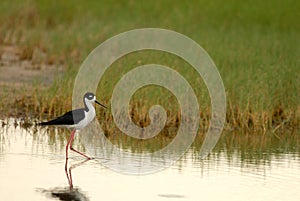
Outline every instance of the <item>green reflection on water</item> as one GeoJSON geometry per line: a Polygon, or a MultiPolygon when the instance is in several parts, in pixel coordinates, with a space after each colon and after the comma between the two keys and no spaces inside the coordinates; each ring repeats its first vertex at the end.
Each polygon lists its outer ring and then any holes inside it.
{"type": "MultiPolygon", "coordinates": [[[[271,160],[281,158],[286,154],[293,158],[300,157],[300,137],[299,133],[281,133],[280,135],[269,132],[262,134],[246,134],[235,132],[223,132],[223,134],[213,151],[205,160],[215,160],[224,155],[228,163],[232,163],[237,157],[242,167],[253,165],[270,165],[271,160]]],[[[52,153],[64,151],[70,134],[70,130],[51,127],[42,128],[36,126],[33,124],[25,124],[21,121],[11,120],[0,121],[1,128],[0,135],[0,153],[5,152],[6,148],[11,147],[11,140],[17,135],[23,135],[25,145],[29,143],[30,139],[32,153],[42,152],[48,148],[52,153]]],[[[160,149],[171,143],[175,135],[171,134],[160,134],[151,139],[146,140],[136,139],[130,137],[120,132],[114,134],[107,138],[118,147],[132,153],[151,153],[160,149]]],[[[188,151],[188,155],[184,155],[180,163],[185,161],[186,156],[190,158],[194,161],[200,161],[199,157],[200,149],[204,139],[204,135],[199,133],[194,142],[188,151]]],[[[85,152],[85,146],[81,141],[78,132],[75,138],[74,147],[81,151],[85,152]]]]}

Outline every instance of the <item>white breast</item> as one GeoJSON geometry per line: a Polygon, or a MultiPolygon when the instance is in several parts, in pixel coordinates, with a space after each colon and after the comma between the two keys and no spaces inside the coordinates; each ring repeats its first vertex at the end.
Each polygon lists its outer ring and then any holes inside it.
{"type": "Polygon", "coordinates": [[[87,103],[87,106],[89,110],[87,111],[89,112],[84,111],[85,117],[84,119],[77,124],[75,126],[76,129],[81,129],[87,126],[90,122],[94,120],[95,116],[95,110],[94,106],[90,103],[87,103]]]}

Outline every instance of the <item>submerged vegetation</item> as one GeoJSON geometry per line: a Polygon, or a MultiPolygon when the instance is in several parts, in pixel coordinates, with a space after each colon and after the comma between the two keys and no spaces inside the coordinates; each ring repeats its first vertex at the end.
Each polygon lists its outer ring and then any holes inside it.
{"type": "MultiPolygon", "coordinates": [[[[27,0],[17,3],[5,0],[0,2],[0,50],[1,60],[5,59],[7,47],[11,47],[16,58],[8,60],[17,66],[23,61],[28,61],[31,70],[46,74],[44,69],[53,68],[54,72],[52,82],[46,84],[41,80],[32,80],[33,83],[13,84],[0,80],[0,116],[4,118],[10,116],[26,118],[48,118],[59,115],[70,109],[73,84],[77,71],[86,57],[94,48],[107,39],[122,32],[145,27],[156,27],[169,29],[182,33],[199,43],[210,55],[216,64],[225,85],[227,100],[227,117],[225,130],[246,133],[273,133],[280,138],[281,133],[299,133],[300,115],[300,63],[299,59],[300,47],[300,18],[298,10],[300,2],[291,0],[283,3],[279,0],[255,1],[238,1],[232,0],[224,2],[219,0],[208,1],[162,1],[158,3],[150,1],[75,1],[63,1],[27,0]]],[[[210,116],[210,100],[206,87],[201,78],[197,77],[190,65],[181,59],[170,54],[157,51],[141,51],[123,57],[114,63],[105,74],[98,86],[98,99],[106,105],[110,105],[110,99],[114,86],[125,73],[137,66],[152,63],[156,63],[168,66],[176,70],[187,79],[193,88],[200,104],[200,133],[208,128],[210,116]]],[[[180,110],[175,97],[163,87],[149,86],[141,89],[134,94],[130,103],[132,120],[138,125],[147,126],[150,122],[148,111],[151,105],[160,104],[167,110],[168,118],[165,133],[177,127],[180,120],[180,110]]],[[[97,116],[102,123],[103,128],[108,135],[118,131],[109,110],[101,110],[97,116]]],[[[1,70],[6,63],[2,61],[0,67],[0,73],[6,73],[1,70]]]]}

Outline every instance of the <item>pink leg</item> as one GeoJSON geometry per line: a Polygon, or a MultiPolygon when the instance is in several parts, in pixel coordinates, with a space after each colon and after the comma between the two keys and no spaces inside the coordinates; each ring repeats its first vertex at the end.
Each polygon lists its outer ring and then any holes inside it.
{"type": "Polygon", "coordinates": [[[74,139],[74,135],[76,130],[75,128],[71,133],[71,135],[66,146],[66,162],[68,159],[68,148],[74,139]]]}
{"type": "MultiPolygon", "coordinates": [[[[75,131],[77,130],[74,129],[71,133],[71,135],[67,143],[66,147],[66,151],[65,166],[65,170],[67,174],[68,157],[68,149],[71,142],[74,137],[75,131]]],[[[69,181],[70,181],[69,178],[68,173],[67,176],[69,181]]]]}
{"type": "MultiPolygon", "coordinates": [[[[74,129],[71,134],[71,136],[67,145],[67,146],[70,145],[70,149],[75,152],[83,156],[89,160],[93,159],[84,154],[74,149],[72,146],[74,138],[74,135],[76,130],[74,129]]],[[[66,153],[68,157],[67,151],[66,149],[66,153]]]]}

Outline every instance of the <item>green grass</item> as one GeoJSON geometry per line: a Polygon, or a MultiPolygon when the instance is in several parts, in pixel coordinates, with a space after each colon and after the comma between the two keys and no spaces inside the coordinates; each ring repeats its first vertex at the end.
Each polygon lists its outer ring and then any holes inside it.
{"type": "MultiPolygon", "coordinates": [[[[122,32],[137,28],[152,27],[171,29],[186,35],[200,44],[210,55],[216,64],[224,82],[228,103],[228,120],[229,127],[244,127],[248,129],[252,125],[257,125],[260,129],[269,128],[273,129],[285,120],[298,130],[300,111],[299,105],[300,95],[300,62],[299,58],[300,48],[300,16],[299,12],[300,2],[295,0],[291,0],[283,2],[279,0],[255,1],[220,0],[206,1],[163,1],[159,2],[145,1],[61,1],[27,0],[17,3],[5,0],[0,2],[0,44],[5,45],[16,44],[24,49],[23,57],[27,59],[31,58],[34,47],[44,48],[48,57],[42,62],[65,66],[64,76],[58,75],[49,89],[43,90],[37,85],[33,91],[35,95],[31,107],[27,95],[22,102],[27,102],[29,109],[35,114],[53,116],[58,115],[71,108],[70,100],[74,80],[78,69],[85,58],[95,47],[105,40],[122,32]]],[[[195,75],[189,65],[177,57],[165,53],[150,51],[145,51],[129,55],[114,63],[103,80],[99,83],[98,92],[103,103],[109,104],[110,98],[114,85],[123,74],[138,65],[156,62],[174,68],[191,81],[191,85],[195,88],[198,99],[201,103],[201,112],[204,117],[209,118],[209,100],[205,86],[195,75]]],[[[177,108],[175,99],[166,90],[148,87],[137,92],[131,101],[133,106],[140,102],[144,106],[137,109],[145,116],[150,105],[159,102],[171,111],[177,108]],[[160,97],[162,93],[167,94],[165,98],[160,97]]],[[[0,104],[1,110],[9,110],[4,105],[0,104]]],[[[143,118],[137,117],[136,122],[143,118]]]]}

